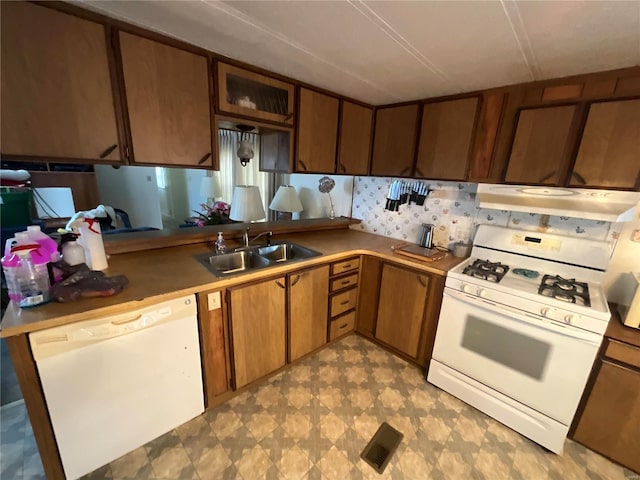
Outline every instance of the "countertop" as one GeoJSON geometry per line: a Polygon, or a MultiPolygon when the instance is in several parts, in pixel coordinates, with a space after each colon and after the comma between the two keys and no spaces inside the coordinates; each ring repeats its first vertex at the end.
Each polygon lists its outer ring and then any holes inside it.
{"type": "MultiPolygon", "coordinates": [[[[30,309],[20,309],[14,302],[10,303],[0,325],[0,337],[7,337],[70,323],[118,313],[184,295],[223,288],[283,274],[305,267],[349,257],[353,255],[368,254],[437,275],[445,276],[448,271],[463,260],[450,254],[442,260],[428,263],[393,254],[392,247],[403,242],[399,240],[346,229],[335,231],[317,231],[273,236],[273,242],[290,241],[321,252],[321,256],[225,278],[218,278],[196,259],[196,255],[212,252],[213,242],[110,255],[108,269],[104,272],[109,276],[123,274],[129,278],[129,286],[122,292],[114,296],[83,299],[69,303],[54,302],[30,309]]],[[[233,248],[236,244],[229,242],[228,248],[233,248]]]]}
{"type": "Polygon", "coordinates": [[[610,308],[612,315],[612,317],[607,327],[605,334],[606,337],[639,347],[640,347],[640,329],[629,327],[624,325],[618,313],[615,305],[610,304],[610,308]]]}

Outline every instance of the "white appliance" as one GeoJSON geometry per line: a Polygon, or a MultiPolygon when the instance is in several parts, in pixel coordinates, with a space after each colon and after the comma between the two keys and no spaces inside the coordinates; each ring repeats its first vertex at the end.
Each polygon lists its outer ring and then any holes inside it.
{"type": "Polygon", "coordinates": [[[640,272],[628,274],[629,281],[627,282],[627,302],[618,304],[618,310],[622,319],[623,323],[627,326],[635,328],[640,328],[640,272]]]}
{"type": "Polygon", "coordinates": [[[204,401],[195,297],[191,295],[118,315],[70,324],[30,334],[31,347],[37,366],[66,478],[72,480],[82,476],[106,464],[195,417],[204,411],[204,401]]]}
{"type": "Polygon", "coordinates": [[[560,453],[610,317],[610,313],[601,285],[608,260],[608,245],[604,242],[483,225],[477,231],[471,257],[450,271],[446,279],[444,295],[428,377],[429,381],[552,451],[560,453]]]}

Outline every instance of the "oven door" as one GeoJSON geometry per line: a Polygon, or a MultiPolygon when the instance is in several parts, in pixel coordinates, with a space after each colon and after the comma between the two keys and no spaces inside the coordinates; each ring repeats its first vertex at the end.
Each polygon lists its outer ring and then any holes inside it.
{"type": "Polygon", "coordinates": [[[508,306],[497,304],[450,289],[446,287],[433,352],[434,359],[566,425],[571,422],[601,341],[599,335],[547,320],[508,306]]]}

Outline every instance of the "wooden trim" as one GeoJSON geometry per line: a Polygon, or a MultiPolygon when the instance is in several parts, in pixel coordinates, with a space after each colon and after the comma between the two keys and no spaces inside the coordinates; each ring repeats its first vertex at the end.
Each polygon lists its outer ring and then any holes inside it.
{"type": "Polygon", "coordinates": [[[129,111],[127,99],[123,64],[120,45],[120,37],[119,32],[116,28],[111,28],[111,39],[110,43],[113,54],[114,68],[115,72],[111,75],[116,78],[115,88],[119,91],[119,102],[122,113],[121,119],[122,123],[120,127],[123,131],[125,146],[125,163],[130,164],[134,164],[135,157],[129,115],[129,111]]]}
{"type": "Polygon", "coordinates": [[[46,476],[50,480],[65,479],[64,473],[51,421],[47,408],[36,364],[32,354],[27,334],[20,334],[6,339],[12,361],[23,396],[46,476]]]}
{"type": "Polygon", "coordinates": [[[121,159],[119,163],[126,164],[129,162],[129,158],[130,146],[132,145],[128,120],[128,115],[122,100],[124,93],[124,85],[121,81],[121,68],[117,68],[121,61],[119,57],[119,47],[117,43],[117,36],[111,25],[105,25],[105,31],[107,50],[107,55],[109,66],[114,107],[118,137],[120,156],[121,159]]]}
{"type": "Polygon", "coordinates": [[[198,243],[213,242],[218,231],[224,232],[225,238],[241,238],[245,228],[250,227],[255,234],[268,231],[279,234],[315,231],[348,229],[350,225],[359,224],[361,220],[343,217],[331,220],[326,218],[253,223],[248,224],[238,223],[200,227],[195,227],[173,230],[164,230],[133,232],[109,235],[104,237],[105,252],[109,254],[125,253],[198,243]]]}

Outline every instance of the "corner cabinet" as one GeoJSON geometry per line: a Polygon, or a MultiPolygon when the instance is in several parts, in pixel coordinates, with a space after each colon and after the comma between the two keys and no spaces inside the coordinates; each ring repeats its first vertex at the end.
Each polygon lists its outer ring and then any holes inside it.
{"type": "Polygon", "coordinates": [[[236,388],[240,388],[285,366],[286,362],[286,278],[282,276],[243,286],[228,288],[228,296],[231,330],[231,339],[233,347],[233,368],[236,388]]]}
{"type": "Polygon", "coordinates": [[[371,175],[378,176],[388,176],[411,177],[413,173],[414,160],[416,148],[418,117],[420,107],[419,103],[395,107],[384,107],[376,110],[376,115],[373,150],[371,166],[371,175]]]}
{"type": "Polygon", "coordinates": [[[217,66],[218,101],[216,106],[220,112],[247,117],[259,120],[283,124],[293,127],[295,110],[294,95],[295,88],[293,84],[224,63],[218,61],[217,66]]]}
{"type": "Polygon", "coordinates": [[[336,171],[336,153],[338,126],[339,99],[304,88],[299,89],[299,112],[297,134],[297,140],[296,171],[308,173],[332,173],[336,171]]]}
{"type": "Polygon", "coordinates": [[[121,122],[118,106],[117,83],[110,70],[111,54],[104,25],[60,12],[47,7],[26,2],[1,2],[1,89],[1,141],[0,150],[3,158],[15,156],[40,157],[69,161],[77,160],[119,163],[125,158],[122,136],[118,126],[121,122]]]}
{"type": "Polygon", "coordinates": [[[337,173],[349,175],[367,175],[369,171],[369,166],[371,150],[371,143],[373,130],[373,109],[359,105],[346,101],[342,101],[338,155],[337,158],[337,173]]]}
{"type": "Polygon", "coordinates": [[[423,106],[421,129],[415,172],[415,177],[420,178],[451,180],[465,180],[472,147],[472,143],[479,101],[479,97],[473,97],[442,102],[428,103],[423,106]]]}
{"type": "Polygon", "coordinates": [[[133,161],[137,164],[161,164],[175,166],[214,168],[217,157],[214,153],[212,138],[212,120],[209,65],[207,57],[125,32],[119,32],[119,42],[127,108],[131,133],[133,161]]]}
{"type": "Polygon", "coordinates": [[[287,281],[289,293],[289,361],[292,362],[324,345],[327,341],[327,321],[329,277],[329,266],[325,265],[295,272],[287,275],[287,281]]]}
{"type": "Polygon", "coordinates": [[[586,123],[580,144],[575,164],[569,181],[571,186],[579,187],[585,185],[612,188],[636,189],[640,188],[640,99],[626,100],[592,103],[589,107],[586,123]]]}
{"type": "Polygon", "coordinates": [[[409,268],[383,263],[380,284],[380,291],[375,328],[375,339],[390,347],[404,357],[424,367],[428,365],[432,353],[444,286],[444,277],[409,268]]]}

